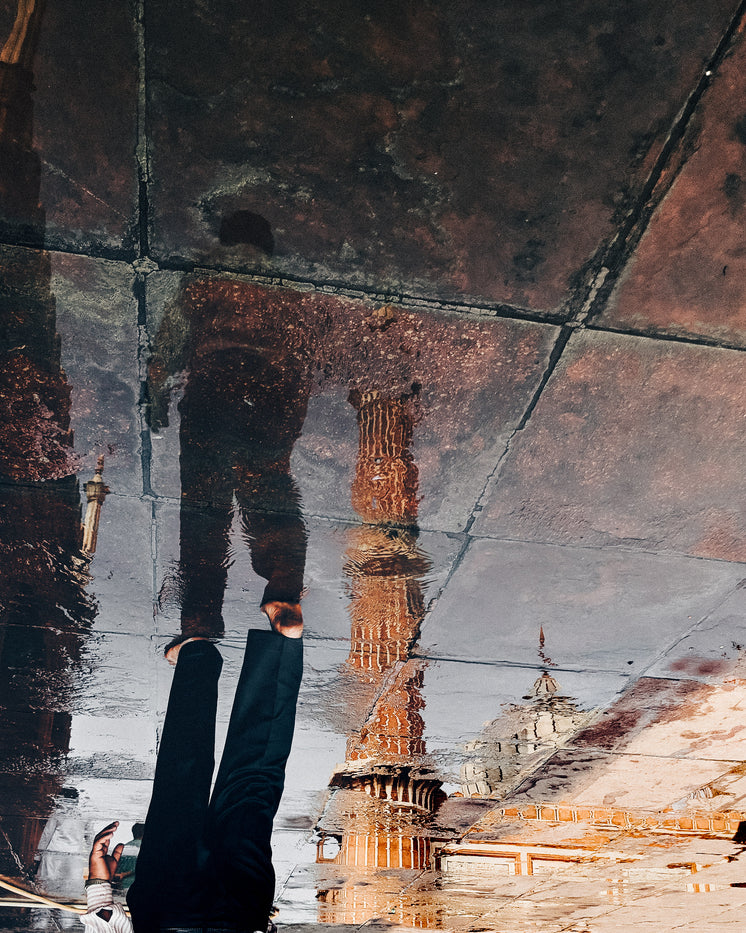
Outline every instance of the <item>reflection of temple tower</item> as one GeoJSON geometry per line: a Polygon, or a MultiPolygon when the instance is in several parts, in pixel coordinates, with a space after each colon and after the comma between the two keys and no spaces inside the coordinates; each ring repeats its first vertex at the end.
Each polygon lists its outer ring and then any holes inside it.
{"type": "MultiPolygon", "coordinates": [[[[89,555],[84,554],[79,487],[75,473],[70,424],[70,391],[61,363],[49,255],[37,248],[2,248],[3,278],[0,305],[0,614],[0,700],[3,738],[0,778],[3,836],[0,853],[5,872],[18,875],[20,865],[31,866],[44,822],[62,785],[62,762],[69,747],[71,672],[79,662],[82,640],[94,617],[96,607],[87,591],[89,555]]],[[[39,202],[40,160],[33,148],[33,59],[41,25],[44,0],[19,0],[14,24],[0,51],[0,233],[11,231],[14,239],[38,248],[45,241],[45,214],[39,202]]]]}
{"type": "Polygon", "coordinates": [[[82,550],[86,555],[91,556],[95,553],[97,544],[99,524],[102,507],[109,490],[103,480],[104,458],[102,454],[98,459],[94,477],[85,484],[84,489],[87,501],[87,506],[82,528],[83,533],[82,550]]]}
{"type": "Polygon", "coordinates": [[[351,503],[367,523],[352,530],[345,571],[350,581],[351,645],[348,665],[359,680],[373,686],[379,695],[363,729],[348,741],[346,766],[332,779],[335,784],[360,787],[372,796],[429,809],[441,782],[419,773],[425,752],[421,711],[422,666],[406,663],[417,639],[425,609],[421,581],[430,564],[417,546],[417,469],[409,450],[414,426],[409,398],[387,399],[376,392],[351,393],[350,401],[358,411],[359,451],[351,503]]]}
{"type": "MultiPolygon", "coordinates": [[[[486,724],[479,738],[467,744],[465,750],[470,757],[461,767],[462,792],[465,796],[488,797],[501,797],[511,791],[524,776],[557,748],[565,738],[573,733],[588,720],[590,714],[582,712],[572,699],[562,694],[558,681],[545,669],[536,680],[521,704],[511,704],[500,717],[486,724]]],[[[542,631],[539,652],[541,660],[547,661],[543,653],[544,640],[542,631]]]]}
{"type": "MultiPolygon", "coordinates": [[[[430,863],[431,843],[426,824],[428,817],[442,797],[441,782],[427,765],[422,715],[423,665],[410,659],[425,611],[421,580],[429,568],[429,561],[417,546],[417,469],[409,450],[413,428],[412,401],[408,398],[386,398],[377,392],[352,393],[349,399],[358,412],[359,451],[351,503],[366,523],[351,530],[345,572],[350,582],[351,646],[347,666],[361,692],[373,699],[373,707],[359,733],[349,737],[345,763],[333,774],[331,785],[341,789],[339,851],[331,861],[349,869],[367,871],[386,868],[423,870],[430,863]]],[[[364,895],[353,881],[333,890],[319,892],[321,919],[328,922],[361,923],[383,908],[388,896],[369,879],[364,895]]],[[[321,842],[318,861],[328,861],[321,842]]],[[[403,911],[400,922],[408,922],[403,911]]]]}

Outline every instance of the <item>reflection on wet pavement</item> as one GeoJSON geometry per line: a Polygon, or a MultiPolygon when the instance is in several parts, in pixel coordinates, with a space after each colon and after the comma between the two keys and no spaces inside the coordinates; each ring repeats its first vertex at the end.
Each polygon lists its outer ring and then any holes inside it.
{"type": "Polygon", "coordinates": [[[93,836],[115,818],[124,853],[114,880],[114,903],[131,902],[138,932],[157,912],[162,923],[264,927],[270,907],[280,928],[562,931],[739,929],[746,897],[746,524],[744,508],[746,385],[741,328],[744,120],[737,112],[744,12],[719,0],[601,10],[579,0],[562,9],[539,0],[526,15],[472,3],[358,7],[344,3],[289,4],[246,12],[240,4],[63,4],[55,0],[0,0],[0,885],[1,930],[79,930],[93,836]],[[214,743],[220,773],[207,811],[214,743]],[[182,855],[172,864],[159,857],[163,840],[182,855]]]}

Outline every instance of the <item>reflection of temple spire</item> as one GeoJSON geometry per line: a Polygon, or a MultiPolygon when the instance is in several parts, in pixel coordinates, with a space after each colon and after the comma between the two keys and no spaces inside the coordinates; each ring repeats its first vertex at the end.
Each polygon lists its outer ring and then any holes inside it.
{"type": "Polygon", "coordinates": [[[109,491],[103,480],[104,458],[102,454],[98,459],[94,477],[85,484],[84,488],[87,499],[87,506],[82,528],[83,535],[82,550],[86,556],[92,556],[95,552],[102,505],[109,491]]]}

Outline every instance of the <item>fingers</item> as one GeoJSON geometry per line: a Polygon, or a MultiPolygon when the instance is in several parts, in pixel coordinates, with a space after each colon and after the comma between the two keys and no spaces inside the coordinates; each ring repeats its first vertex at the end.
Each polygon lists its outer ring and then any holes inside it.
{"type": "Polygon", "coordinates": [[[108,844],[111,838],[119,826],[119,821],[115,821],[103,828],[94,838],[93,845],[95,847],[100,847],[104,849],[108,848],[108,844]]]}
{"type": "Polygon", "coordinates": [[[122,855],[124,848],[124,843],[119,843],[115,848],[112,853],[110,857],[113,861],[114,867],[116,868],[122,855]]]}

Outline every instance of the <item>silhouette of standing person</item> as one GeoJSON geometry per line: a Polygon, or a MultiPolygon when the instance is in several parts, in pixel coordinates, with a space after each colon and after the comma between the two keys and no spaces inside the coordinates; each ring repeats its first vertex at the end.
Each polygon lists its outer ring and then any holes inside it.
{"type": "Polygon", "coordinates": [[[278,306],[271,293],[250,288],[243,282],[206,279],[188,283],[165,317],[157,335],[149,365],[149,424],[154,431],[167,424],[168,400],[175,374],[185,369],[188,373],[179,410],[181,416],[180,439],[181,503],[180,516],[180,554],[176,588],[181,606],[181,635],[167,650],[193,635],[220,637],[223,633],[222,605],[229,563],[229,537],[235,498],[255,572],[267,580],[262,600],[262,610],[279,603],[281,607],[272,609],[271,622],[280,611],[285,625],[290,625],[302,590],[307,535],[300,508],[300,495],[290,472],[290,455],[304,423],[311,388],[312,352],[319,334],[301,315],[289,322],[278,318],[278,306]]]}

